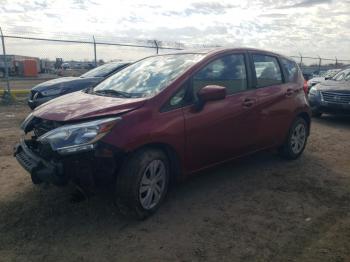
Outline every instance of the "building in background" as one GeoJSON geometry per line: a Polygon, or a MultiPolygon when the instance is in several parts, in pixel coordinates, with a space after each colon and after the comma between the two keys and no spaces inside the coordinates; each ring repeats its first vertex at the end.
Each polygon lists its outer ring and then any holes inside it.
{"type": "MultiPolygon", "coordinates": [[[[36,57],[23,56],[19,55],[6,55],[7,64],[8,70],[10,76],[34,77],[38,76],[38,74],[41,70],[40,59],[36,57]]],[[[5,75],[5,62],[4,55],[0,55],[0,77],[4,77],[5,75]]]]}

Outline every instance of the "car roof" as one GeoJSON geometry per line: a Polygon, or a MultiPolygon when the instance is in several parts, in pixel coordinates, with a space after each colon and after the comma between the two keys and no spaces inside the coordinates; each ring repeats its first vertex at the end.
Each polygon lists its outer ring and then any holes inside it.
{"type": "Polygon", "coordinates": [[[290,60],[292,59],[287,56],[286,56],[273,52],[265,50],[253,48],[243,47],[222,47],[218,48],[210,48],[194,49],[184,50],[163,54],[160,55],[179,54],[199,54],[212,55],[229,52],[232,51],[245,51],[256,52],[278,56],[286,58],[290,60]]]}

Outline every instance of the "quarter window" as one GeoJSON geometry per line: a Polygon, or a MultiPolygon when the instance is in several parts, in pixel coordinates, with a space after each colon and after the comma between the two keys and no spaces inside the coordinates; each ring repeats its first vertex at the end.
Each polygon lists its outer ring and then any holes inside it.
{"type": "Polygon", "coordinates": [[[175,92],[175,93],[163,107],[162,106],[161,112],[169,111],[172,110],[183,107],[184,106],[190,102],[192,102],[186,99],[186,95],[188,88],[188,82],[184,83],[179,90],[175,92]]]}
{"type": "Polygon", "coordinates": [[[296,82],[298,75],[298,68],[295,62],[284,58],[281,58],[281,62],[286,74],[285,78],[286,82],[296,82]]]}
{"type": "Polygon", "coordinates": [[[247,80],[245,63],[244,59],[244,55],[240,54],[231,54],[215,60],[210,63],[203,68],[193,76],[193,89],[195,98],[198,91],[205,86],[210,85],[217,85],[226,87],[228,95],[242,91],[247,89],[247,80]]]}
{"type": "Polygon", "coordinates": [[[273,85],[277,85],[282,83],[282,77],[280,68],[277,60],[275,57],[264,55],[253,55],[253,60],[256,74],[257,82],[257,88],[264,87],[273,85]]]}

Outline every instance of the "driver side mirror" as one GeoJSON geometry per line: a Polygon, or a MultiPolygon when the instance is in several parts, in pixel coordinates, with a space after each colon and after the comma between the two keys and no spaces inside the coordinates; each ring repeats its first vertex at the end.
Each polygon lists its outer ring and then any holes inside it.
{"type": "Polygon", "coordinates": [[[198,111],[200,111],[204,106],[206,102],[220,100],[224,99],[226,96],[226,87],[221,86],[217,85],[207,85],[199,90],[197,93],[198,100],[197,101],[195,104],[195,109],[198,111]]]}

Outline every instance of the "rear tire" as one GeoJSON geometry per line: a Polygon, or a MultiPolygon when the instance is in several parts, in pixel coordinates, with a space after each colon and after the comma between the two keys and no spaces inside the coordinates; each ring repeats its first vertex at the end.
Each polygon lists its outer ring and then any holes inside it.
{"type": "Polygon", "coordinates": [[[117,178],[116,191],[117,199],[118,203],[127,214],[141,220],[146,218],[153,214],[158,209],[165,197],[168,189],[170,174],[170,170],[169,161],[166,155],[160,150],[148,148],[137,151],[130,156],[122,166],[117,178]]]}
{"type": "Polygon", "coordinates": [[[306,145],[309,132],[309,128],[308,125],[304,119],[300,117],[298,117],[293,123],[288,133],[288,136],[285,142],[280,149],[280,154],[285,158],[291,160],[297,159],[303,152],[305,148],[306,145]]]}

